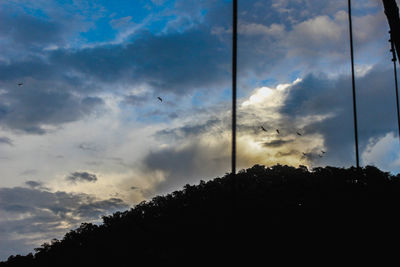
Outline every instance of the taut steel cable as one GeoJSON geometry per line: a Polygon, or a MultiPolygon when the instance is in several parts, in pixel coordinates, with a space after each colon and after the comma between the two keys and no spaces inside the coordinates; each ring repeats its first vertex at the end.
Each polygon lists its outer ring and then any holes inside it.
{"type": "Polygon", "coordinates": [[[232,174],[236,174],[236,109],[237,87],[237,0],[233,0],[233,19],[232,50],[232,174]]]}
{"type": "Polygon", "coordinates": [[[360,167],[359,162],[359,157],[358,140],[358,136],[357,115],[356,97],[355,80],[354,62],[353,41],[352,25],[351,4],[351,0],[348,0],[348,11],[349,23],[350,43],[351,67],[352,73],[352,83],[353,103],[353,109],[354,125],[355,145],[356,159],[356,163],[357,169],[360,167]]]}

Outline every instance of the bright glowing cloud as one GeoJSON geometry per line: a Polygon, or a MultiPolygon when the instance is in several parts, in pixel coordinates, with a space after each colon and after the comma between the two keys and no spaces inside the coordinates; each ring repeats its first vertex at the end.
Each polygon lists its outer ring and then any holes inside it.
{"type": "Polygon", "coordinates": [[[301,82],[301,78],[297,78],[293,83],[283,84],[278,84],[275,88],[265,87],[257,88],[251,96],[247,100],[242,103],[242,107],[248,107],[253,106],[269,108],[276,108],[280,106],[284,103],[285,97],[287,93],[284,91],[291,86],[301,82]]]}

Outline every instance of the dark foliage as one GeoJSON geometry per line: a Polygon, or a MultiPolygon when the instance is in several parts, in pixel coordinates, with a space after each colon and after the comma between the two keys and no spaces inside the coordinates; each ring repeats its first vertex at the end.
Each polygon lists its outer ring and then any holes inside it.
{"type": "Polygon", "coordinates": [[[165,196],[158,196],[147,202],[142,202],[130,210],[103,217],[103,224],[99,226],[88,223],[84,223],[77,229],[66,234],[62,240],[55,240],[36,249],[36,253],[25,256],[12,256],[0,266],[68,266],[81,265],[94,266],[100,264],[111,266],[135,266],[172,263],[190,265],[202,263],[212,264],[217,261],[221,263],[244,261],[248,264],[257,260],[267,264],[276,259],[283,263],[289,261],[317,260],[322,259],[321,264],[346,259],[346,263],[350,263],[350,259],[365,258],[385,252],[386,257],[397,247],[400,223],[398,214],[400,206],[400,177],[391,175],[374,167],[368,166],[359,170],[352,168],[347,169],[330,167],[316,168],[311,172],[305,167],[297,168],[279,165],[268,168],[256,165],[249,169],[240,171],[236,176],[229,175],[206,182],[202,181],[196,186],[186,185],[183,190],[173,192],[165,196]]]}

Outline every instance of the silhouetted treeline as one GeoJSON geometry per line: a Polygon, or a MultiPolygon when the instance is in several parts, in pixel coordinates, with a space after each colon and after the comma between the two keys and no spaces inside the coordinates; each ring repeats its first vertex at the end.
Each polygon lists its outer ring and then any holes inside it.
{"type": "Polygon", "coordinates": [[[347,169],[330,167],[318,168],[308,171],[306,167],[297,168],[279,165],[268,168],[256,164],[251,168],[239,172],[235,177],[229,174],[207,182],[202,181],[197,185],[186,185],[183,189],[164,196],[158,196],[147,202],[142,202],[130,210],[103,217],[103,224],[99,225],[84,223],[77,229],[66,234],[62,240],[56,240],[35,249],[36,253],[25,256],[12,256],[0,266],[64,266],[105,264],[109,266],[138,266],[158,264],[178,263],[190,266],[199,264],[226,263],[244,260],[248,263],[257,260],[267,264],[273,260],[294,261],[323,258],[322,267],[325,263],[349,257],[354,258],[365,258],[383,251],[388,255],[398,247],[400,223],[398,214],[400,210],[400,178],[370,166],[361,169],[351,168],[347,169]]]}

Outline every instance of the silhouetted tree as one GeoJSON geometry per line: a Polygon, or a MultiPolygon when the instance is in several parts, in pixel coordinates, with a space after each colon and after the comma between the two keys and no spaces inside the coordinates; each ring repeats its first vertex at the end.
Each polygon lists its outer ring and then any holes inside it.
{"type": "Polygon", "coordinates": [[[399,231],[400,221],[397,214],[400,204],[400,178],[371,166],[360,169],[352,168],[319,167],[309,171],[304,165],[297,168],[281,165],[267,168],[257,164],[251,168],[239,171],[235,178],[230,174],[207,182],[202,181],[197,185],[185,185],[182,189],[163,196],[156,196],[150,201],[144,201],[129,210],[102,217],[103,223],[99,225],[88,223],[82,223],[79,228],[70,231],[60,240],[55,239],[35,249],[35,254],[11,256],[1,266],[47,266],[100,265],[119,266],[168,263],[184,263],[188,265],[203,263],[207,264],[216,259],[222,264],[229,262],[260,260],[267,262],[273,259],[286,259],[320,255],[330,258],[348,257],[360,252],[366,253],[378,244],[380,248],[390,249],[387,244],[391,241],[396,241],[399,231]],[[233,211],[231,204],[234,198],[238,201],[233,211]],[[234,182],[237,189],[232,190],[234,182]]]}

